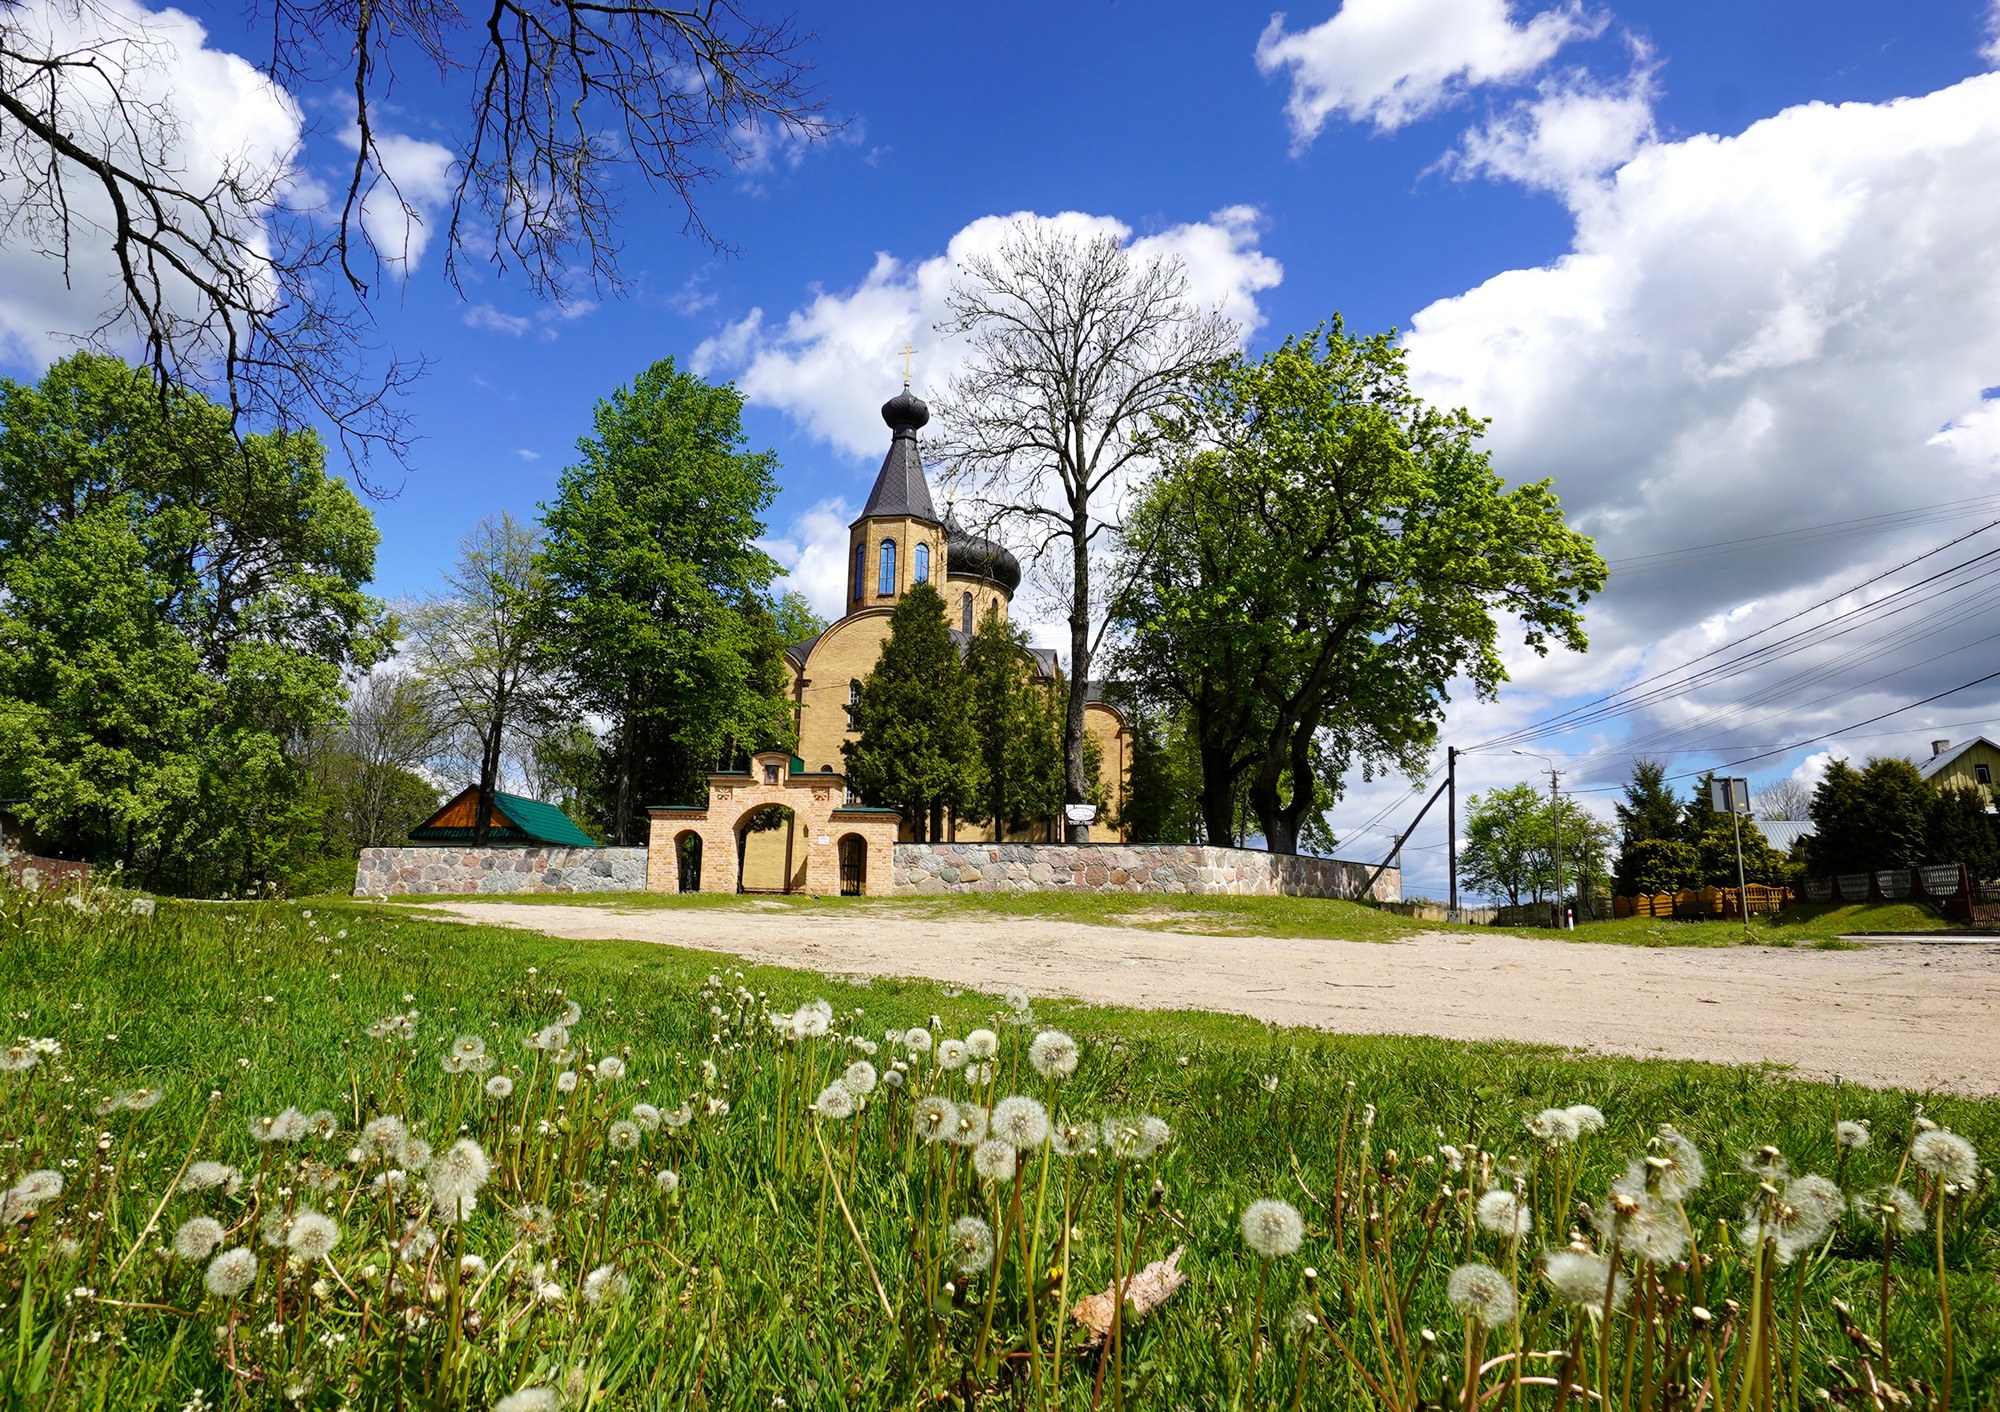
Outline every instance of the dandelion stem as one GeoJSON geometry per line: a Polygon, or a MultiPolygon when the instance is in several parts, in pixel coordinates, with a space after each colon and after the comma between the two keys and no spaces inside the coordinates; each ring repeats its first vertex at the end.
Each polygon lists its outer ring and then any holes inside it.
{"type": "Polygon", "coordinates": [[[1945,1232],[1948,1183],[1940,1177],[1936,1183],[1935,1249],[1939,1292],[1939,1320],[1943,1346],[1943,1373],[1940,1391],[1939,1412],[1950,1412],[1954,1378],[1954,1342],[1945,1252],[1945,1232]]]}
{"type": "Polygon", "coordinates": [[[831,1160],[819,1127],[815,1125],[813,1131],[843,1216],[861,1254],[877,1293],[886,1317],[895,1325],[895,1315],[871,1256],[848,1207],[837,1176],[833,1173],[831,1160]]]}

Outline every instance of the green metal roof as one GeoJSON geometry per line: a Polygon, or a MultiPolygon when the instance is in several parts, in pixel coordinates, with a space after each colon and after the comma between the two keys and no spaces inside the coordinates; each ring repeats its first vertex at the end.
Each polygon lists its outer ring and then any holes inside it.
{"type": "Polygon", "coordinates": [[[597,847],[597,843],[553,804],[520,796],[496,792],[493,799],[496,807],[526,835],[536,841],[574,847],[597,847]]]}

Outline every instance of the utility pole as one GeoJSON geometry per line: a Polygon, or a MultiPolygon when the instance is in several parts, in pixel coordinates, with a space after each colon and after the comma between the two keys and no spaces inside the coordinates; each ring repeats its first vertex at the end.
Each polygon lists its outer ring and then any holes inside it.
{"type": "Polygon", "coordinates": [[[1746,778],[1733,778],[1711,781],[1711,803],[1714,808],[1727,807],[1731,816],[1739,880],[1738,899],[1740,919],[1746,942],[1749,938],[1747,886],[1741,848],[1740,819],[1742,813],[1748,812],[1749,798],[1746,778]]]}
{"type": "Polygon", "coordinates": [[[1556,912],[1555,922],[1557,929],[1568,929],[1563,902],[1563,882],[1558,779],[1559,775],[1552,758],[1516,748],[1511,753],[1545,760],[1549,766],[1552,811],[1551,820],[1554,833],[1555,906],[1556,912]]]}
{"type": "Polygon", "coordinates": [[[1458,751],[1456,747],[1448,747],[1447,759],[1449,906],[1452,911],[1459,911],[1459,901],[1456,848],[1455,767],[1458,751]]]}

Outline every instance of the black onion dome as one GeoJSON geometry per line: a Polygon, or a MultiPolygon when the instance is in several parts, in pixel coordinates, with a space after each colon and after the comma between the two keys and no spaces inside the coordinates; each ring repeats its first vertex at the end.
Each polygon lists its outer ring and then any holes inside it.
{"type": "Polygon", "coordinates": [[[1008,549],[994,541],[972,533],[948,518],[946,522],[947,573],[949,577],[983,579],[1003,587],[1010,596],[1019,588],[1022,572],[1019,561],[1008,549]]]}
{"type": "Polygon", "coordinates": [[[912,394],[907,388],[884,404],[881,409],[881,415],[886,424],[895,432],[915,432],[927,424],[930,416],[927,404],[921,399],[912,394]]]}

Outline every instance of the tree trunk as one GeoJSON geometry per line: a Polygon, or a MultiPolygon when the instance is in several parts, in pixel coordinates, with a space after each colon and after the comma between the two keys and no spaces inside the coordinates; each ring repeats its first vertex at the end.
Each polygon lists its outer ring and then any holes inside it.
{"type": "Polygon", "coordinates": [[[1311,730],[1297,723],[1286,733],[1274,733],[1273,744],[1283,739],[1285,760],[1282,769],[1275,750],[1268,752],[1249,793],[1265,837],[1268,852],[1295,855],[1303,822],[1310,816],[1316,801],[1316,782],[1311,769],[1311,730]],[[1290,801],[1281,801],[1278,783],[1281,773],[1289,773],[1291,788],[1290,801]]]}
{"type": "Polygon", "coordinates": [[[944,841],[943,823],[944,807],[942,799],[933,799],[929,807],[929,831],[930,841],[937,843],[944,841]]]}
{"type": "Polygon", "coordinates": [[[1220,847],[1236,847],[1234,809],[1234,778],[1228,752],[1205,745],[1201,746],[1201,809],[1208,845],[1220,847]]]}
{"type": "MultiPolygon", "coordinates": [[[[1088,516],[1087,502],[1075,506],[1070,530],[1073,552],[1073,596],[1069,618],[1071,642],[1071,669],[1064,733],[1066,804],[1084,804],[1089,799],[1084,734],[1085,710],[1091,662],[1089,604],[1088,516]]],[[[1069,824],[1065,836],[1070,843],[1086,842],[1090,831],[1087,825],[1069,824]]]]}
{"type": "Polygon", "coordinates": [[[618,791],[614,823],[614,838],[620,846],[629,844],[633,817],[635,810],[639,751],[635,737],[638,728],[635,701],[636,691],[629,687],[626,694],[624,717],[620,730],[620,749],[618,791]]]}
{"type": "Polygon", "coordinates": [[[475,805],[476,809],[472,842],[474,848],[486,847],[490,830],[490,821],[499,768],[505,716],[496,713],[485,736],[475,805]]]}

